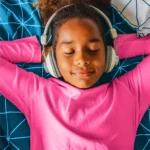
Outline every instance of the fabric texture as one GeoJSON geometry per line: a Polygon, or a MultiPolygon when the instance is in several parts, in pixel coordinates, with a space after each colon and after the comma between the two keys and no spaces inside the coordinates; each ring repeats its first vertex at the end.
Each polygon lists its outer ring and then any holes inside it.
{"type": "Polygon", "coordinates": [[[111,3],[112,5],[118,12],[123,18],[124,19],[133,27],[137,29],[137,33],[139,37],[142,37],[148,35],[146,34],[150,34],[150,1],[148,0],[129,0],[112,0],[111,3]]]}
{"type": "MultiPolygon", "coordinates": [[[[51,149],[56,150],[60,149],[65,150],[76,149],[81,150],[85,149],[90,150],[97,150],[101,149],[106,150],[133,150],[136,133],[139,124],[143,116],[150,104],[150,84],[149,80],[150,72],[149,68],[150,64],[150,56],[147,56],[136,68],[122,76],[113,80],[112,82],[99,86],[85,90],[77,88],[58,79],[52,78],[47,79],[40,77],[35,74],[26,71],[20,68],[14,63],[21,62],[41,62],[41,47],[35,37],[30,37],[29,39],[25,39],[8,42],[0,42],[0,62],[1,60],[0,69],[1,74],[0,81],[0,93],[3,95],[19,108],[25,115],[29,124],[31,132],[31,150],[35,150],[40,149],[47,150],[51,149]],[[7,78],[7,74],[9,74],[9,78],[7,78]]],[[[118,37],[118,53],[120,58],[126,58],[146,54],[150,54],[150,35],[142,39],[136,38],[136,35],[122,35],[118,37]],[[121,50],[126,48],[126,52],[121,50]],[[130,56],[131,49],[132,51],[130,56]]]]}

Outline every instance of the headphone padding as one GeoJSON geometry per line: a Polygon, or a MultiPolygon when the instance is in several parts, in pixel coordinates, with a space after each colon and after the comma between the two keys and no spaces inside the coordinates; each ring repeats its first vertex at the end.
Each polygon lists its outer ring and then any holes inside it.
{"type": "Polygon", "coordinates": [[[106,63],[105,72],[109,72],[118,64],[119,60],[118,56],[117,56],[115,51],[112,46],[107,46],[106,57],[106,63]]]}
{"type": "Polygon", "coordinates": [[[61,74],[59,70],[56,62],[55,55],[53,50],[51,50],[47,56],[44,63],[44,67],[45,71],[50,73],[53,77],[57,78],[61,77],[61,74]]]}

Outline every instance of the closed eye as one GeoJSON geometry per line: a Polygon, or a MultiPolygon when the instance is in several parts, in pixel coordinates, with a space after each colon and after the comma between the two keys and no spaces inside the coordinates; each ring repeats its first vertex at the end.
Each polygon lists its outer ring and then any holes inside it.
{"type": "Polygon", "coordinates": [[[100,50],[98,49],[96,50],[89,50],[89,52],[94,53],[98,52],[100,50]]]}
{"type": "Polygon", "coordinates": [[[75,52],[65,52],[65,54],[73,54],[75,52]]]}
{"type": "MultiPolygon", "coordinates": [[[[88,52],[92,53],[96,53],[100,50],[98,49],[94,50],[88,50],[88,52]]],[[[74,53],[74,51],[70,52],[65,52],[65,54],[69,55],[74,53]]]]}

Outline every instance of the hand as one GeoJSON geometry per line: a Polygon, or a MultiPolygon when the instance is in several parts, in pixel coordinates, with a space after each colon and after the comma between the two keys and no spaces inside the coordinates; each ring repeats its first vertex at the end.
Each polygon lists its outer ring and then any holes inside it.
{"type": "MultiPolygon", "coordinates": [[[[52,46],[45,46],[45,56],[47,56],[52,49],[52,46]]],[[[41,62],[44,62],[45,60],[43,55],[42,54],[41,62]]]]}

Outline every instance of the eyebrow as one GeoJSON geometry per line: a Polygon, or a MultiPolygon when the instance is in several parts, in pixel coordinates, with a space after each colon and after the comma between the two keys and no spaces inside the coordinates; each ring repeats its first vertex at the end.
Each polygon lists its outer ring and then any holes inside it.
{"type": "MultiPolygon", "coordinates": [[[[91,43],[100,42],[101,44],[101,40],[97,38],[95,38],[87,40],[91,43]]],[[[64,41],[60,43],[62,44],[61,45],[65,44],[68,45],[74,43],[74,41],[64,41]]]]}

